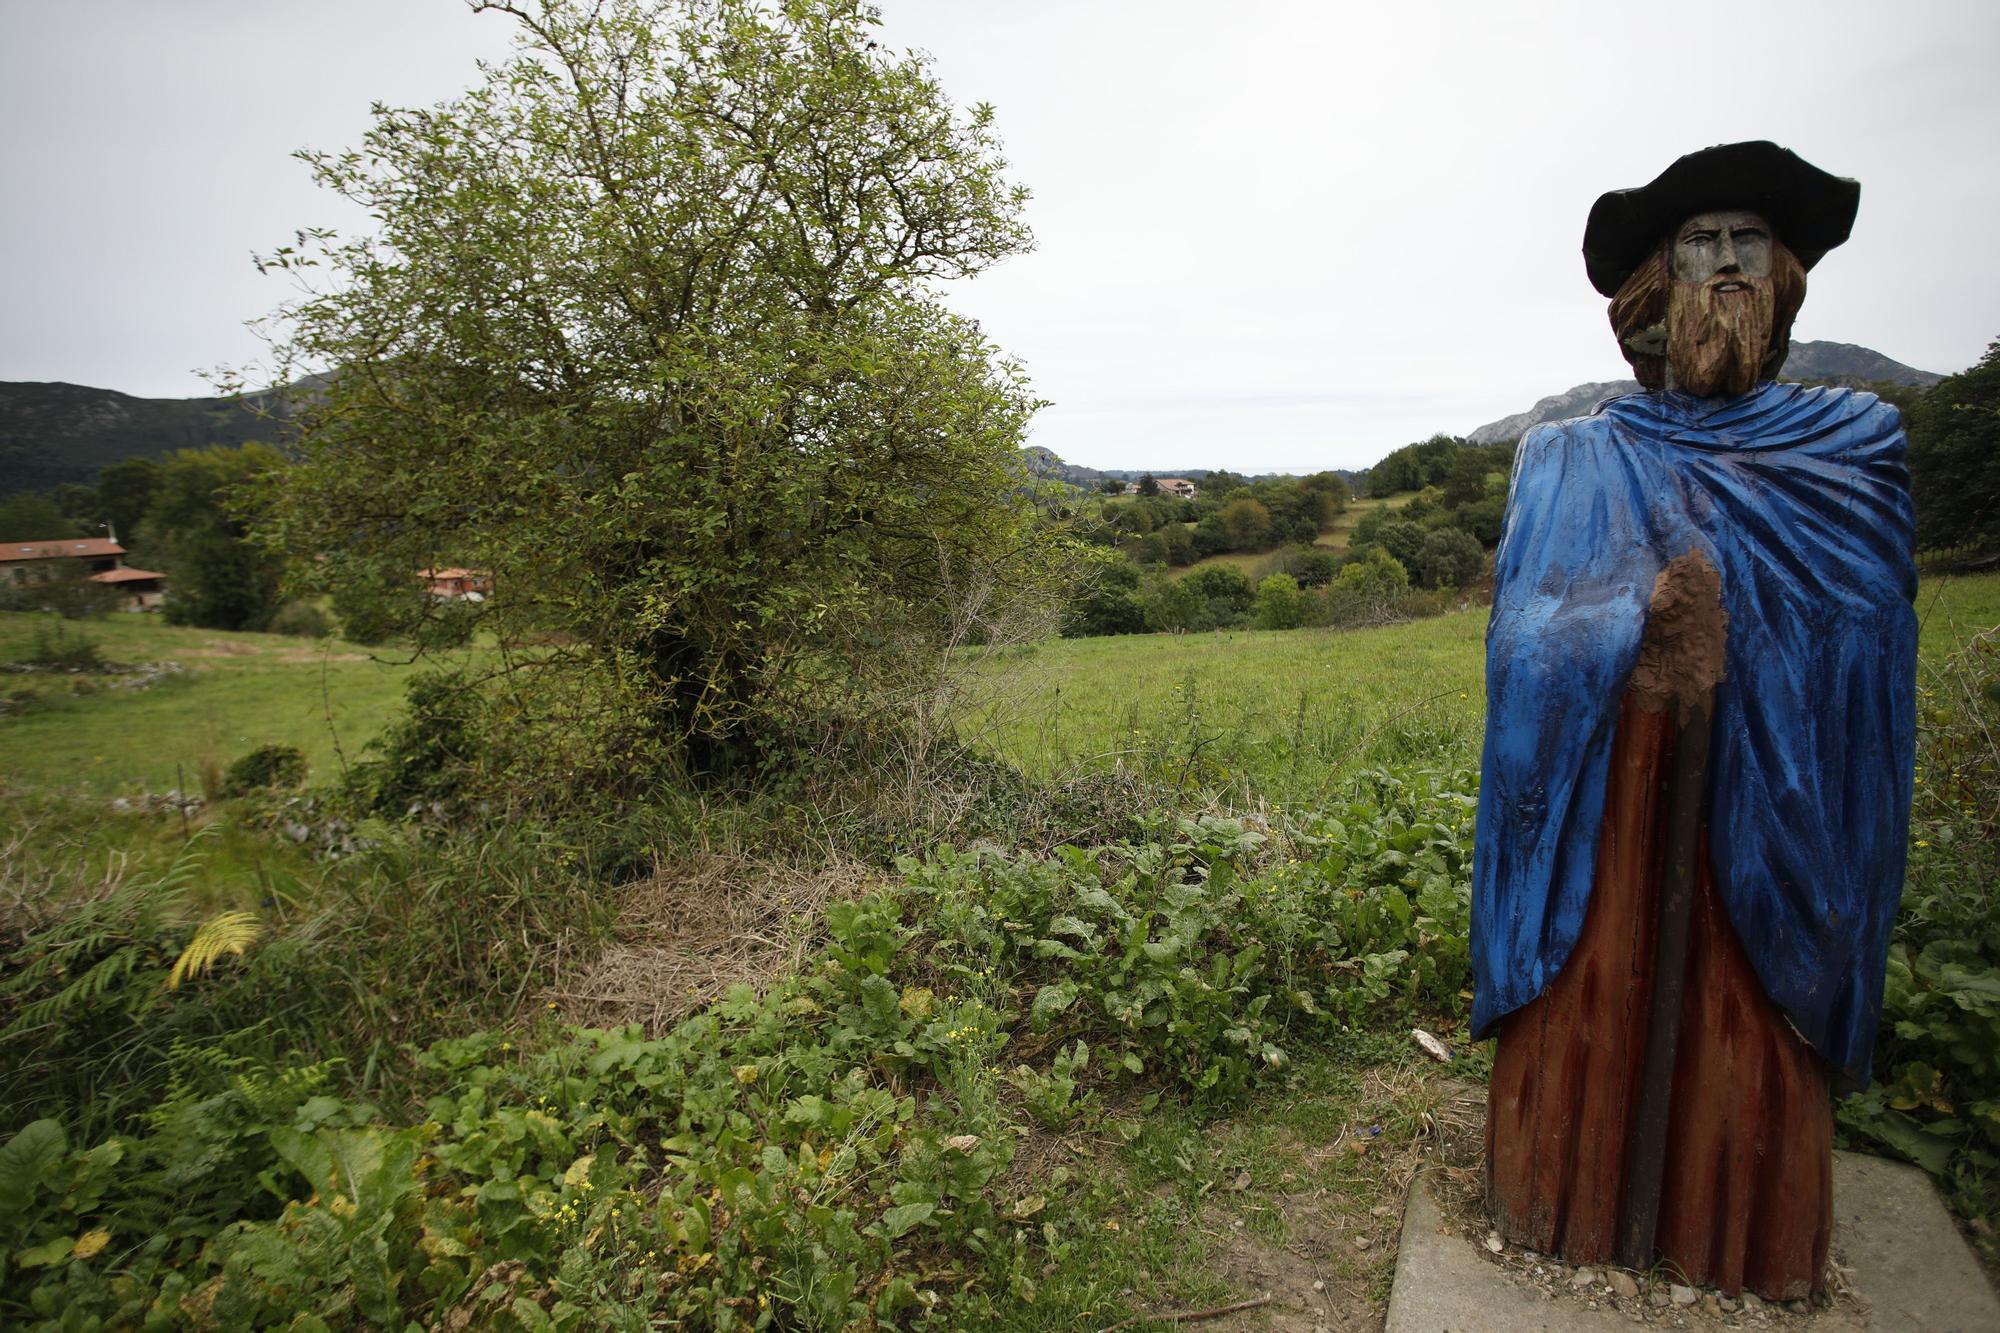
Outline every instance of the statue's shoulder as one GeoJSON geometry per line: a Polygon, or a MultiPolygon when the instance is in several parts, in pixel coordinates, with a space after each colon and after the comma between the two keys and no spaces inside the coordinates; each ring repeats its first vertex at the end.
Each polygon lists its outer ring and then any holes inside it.
{"type": "Polygon", "coordinates": [[[1782,409],[1792,413],[1806,413],[1823,422],[1835,422],[1860,428],[1868,436],[1880,436],[1902,431],[1901,411],[1895,405],[1869,390],[1835,385],[1811,385],[1789,382],[1780,382],[1767,387],[1784,395],[1782,409]]]}
{"type": "Polygon", "coordinates": [[[1589,412],[1577,416],[1536,424],[1523,433],[1519,446],[1521,454],[1549,455],[1575,448],[1597,448],[1614,438],[1621,423],[1635,412],[1646,413],[1650,395],[1640,391],[1635,393],[1614,394],[1598,401],[1589,412]]]}

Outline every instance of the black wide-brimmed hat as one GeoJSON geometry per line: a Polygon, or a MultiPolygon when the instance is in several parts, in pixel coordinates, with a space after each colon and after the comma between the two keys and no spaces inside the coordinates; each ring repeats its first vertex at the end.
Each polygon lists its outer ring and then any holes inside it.
{"type": "Polygon", "coordinates": [[[1751,210],[1762,214],[1805,268],[1811,269],[1826,252],[1848,240],[1858,206],[1860,183],[1822,171],[1789,150],[1765,140],[1718,145],[1682,156],[1646,186],[1604,193],[1590,209],[1583,246],[1588,278],[1599,293],[1611,297],[1675,227],[1692,215],[1719,210],[1751,210]]]}

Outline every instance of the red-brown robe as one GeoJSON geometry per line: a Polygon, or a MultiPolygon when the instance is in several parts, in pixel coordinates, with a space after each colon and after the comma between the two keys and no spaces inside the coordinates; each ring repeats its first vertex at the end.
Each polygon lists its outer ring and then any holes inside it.
{"type": "MultiPolygon", "coordinates": [[[[1659,871],[1675,725],[1670,711],[1650,711],[1634,691],[1624,699],[1609,775],[1602,839],[1582,932],[1562,971],[1542,995],[1503,1019],[1489,1093],[1487,1194],[1497,1227],[1510,1240],[1579,1265],[1609,1262],[1615,1255],[1628,1128],[1634,1120],[1653,976],[1659,871]]],[[[1690,1282],[1782,1301],[1820,1288],[1831,1229],[1831,1108],[1825,1063],[1767,998],[1718,899],[1704,845],[1698,864],[1657,1238],[1658,1253],[1690,1282]]]]}

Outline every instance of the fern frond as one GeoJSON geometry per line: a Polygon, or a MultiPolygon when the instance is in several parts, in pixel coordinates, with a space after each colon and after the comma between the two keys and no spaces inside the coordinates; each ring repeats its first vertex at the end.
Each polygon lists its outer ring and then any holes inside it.
{"type": "Polygon", "coordinates": [[[53,994],[24,1006],[0,1036],[15,1037],[101,995],[115,982],[130,975],[141,960],[141,953],[135,946],[126,945],[115,950],[99,960],[68,984],[53,994]]]}
{"type": "Polygon", "coordinates": [[[171,968],[166,983],[168,989],[177,989],[183,980],[207,973],[223,954],[242,955],[261,935],[262,927],[253,914],[245,911],[227,911],[210,918],[199,927],[171,968]]]}

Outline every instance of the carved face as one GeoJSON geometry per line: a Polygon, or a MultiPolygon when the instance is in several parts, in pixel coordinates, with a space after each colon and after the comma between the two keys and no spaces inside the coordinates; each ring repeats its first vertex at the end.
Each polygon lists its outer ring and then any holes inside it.
{"type": "Polygon", "coordinates": [[[1674,232],[1670,257],[1672,277],[1666,320],[1668,369],[1675,386],[1701,397],[1738,395],[1749,391],[1762,376],[1774,333],[1774,240],[1768,223],[1756,212],[1719,210],[1690,217],[1674,232]]]}
{"type": "Polygon", "coordinates": [[[1724,211],[1699,214],[1685,221],[1676,233],[1672,256],[1673,278],[1679,282],[1705,283],[1716,276],[1739,273],[1746,278],[1769,278],[1772,273],[1773,246],[1771,229],[1761,215],[1746,211],[1724,211]]]}

